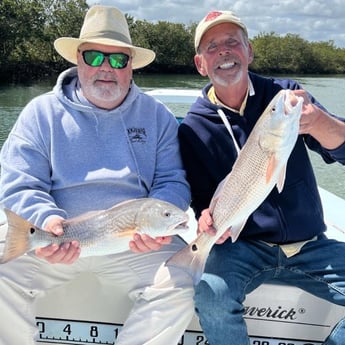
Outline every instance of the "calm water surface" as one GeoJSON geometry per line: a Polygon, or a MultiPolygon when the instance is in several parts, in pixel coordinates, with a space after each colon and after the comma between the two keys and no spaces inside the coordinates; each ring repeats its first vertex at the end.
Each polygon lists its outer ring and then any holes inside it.
{"type": "MultiPolygon", "coordinates": [[[[54,80],[44,82],[34,83],[30,85],[0,85],[0,148],[7,136],[21,110],[30,99],[51,89],[55,82],[54,80]]],[[[341,116],[345,117],[345,76],[338,76],[334,77],[292,77],[296,80],[325,106],[329,111],[341,116]]],[[[152,76],[136,74],[134,77],[137,84],[144,89],[161,88],[178,88],[199,89],[207,83],[207,79],[196,75],[152,75],[152,76]]],[[[311,156],[315,170],[319,185],[345,199],[345,167],[337,163],[329,165],[324,163],[318,155],[311,152],[311,156]]]]}

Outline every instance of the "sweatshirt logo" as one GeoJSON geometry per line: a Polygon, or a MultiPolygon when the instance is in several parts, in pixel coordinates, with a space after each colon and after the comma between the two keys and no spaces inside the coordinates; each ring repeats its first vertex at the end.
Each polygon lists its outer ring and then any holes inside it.
{"type": "Polygon", "coordinates": [[[147,136],[145,128],[136,128],[132,127],[127,129],[128,134],[130,142],[133,143],[137,142],[140,143],[146,143],[147,136]]]}

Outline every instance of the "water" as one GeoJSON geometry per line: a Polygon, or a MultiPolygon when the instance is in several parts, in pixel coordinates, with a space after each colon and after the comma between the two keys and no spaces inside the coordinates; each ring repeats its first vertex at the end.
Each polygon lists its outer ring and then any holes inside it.
{"type": "MultiPolygon", "coordinates": [[[[23,106],[31,99],[36,96],[51,89],[55,82],[55,79],[50,81],[34,83],[29,85],[0,85],[0,148],[7,136],[23,106]]],[[[310,92],[330,111],[338,115],[345,117],[345,76],[328,77],[293,77],[299,82],[310,92]]],[[[141,87],[146,90],[154,88],[178,88],[199,89],[207,83],[207,79],[198,75],[146,75],[136,74],[134,77],[137,84],[141,87]]],[[[337,163],[329,165],[324,163],[320,157],[312,152],[310,153],[318,183],[322,187],[345,199],[345,167],[337,163]]],[[[175,111],[174,106],[171,110],[175,111]]],[[[187,111],[186,107],[183,112],[187,111]]]]}

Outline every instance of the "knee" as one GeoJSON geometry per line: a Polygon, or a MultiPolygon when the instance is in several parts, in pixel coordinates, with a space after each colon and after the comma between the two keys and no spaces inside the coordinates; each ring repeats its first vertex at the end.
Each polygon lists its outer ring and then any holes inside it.
{"type": "Polygon", "coordinates": [[[194,300],[196,312],[198,313],[200,309],[201,310],[205,308],[205,309],[209,309],[210,305],[214,304],[213,303],[213,295],[214,295],[211,288],[207,282],[203,280],[201,280],[197,286],[195,288],[194,300]]]}
{"type": "Polygon", "coordinates": [[[235,297],[233,294],[233,289],[227,285],[225,281],[219,277],[206,274],[204,274],[202,279],[199,284],[195,288],[195,292],[194,299],[195,303],[196,311],[203,309],[209,312],[212,310],[217,314],[217,309],[222,309],[224,308],[229,309],[235,297]]]}

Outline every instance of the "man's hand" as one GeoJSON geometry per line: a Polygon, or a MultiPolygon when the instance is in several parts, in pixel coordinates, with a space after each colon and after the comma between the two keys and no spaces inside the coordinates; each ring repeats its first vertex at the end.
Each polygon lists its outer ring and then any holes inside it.
{"type": "MultiPolygon", "coordinates": [[[[75,262],[79,258],[80,254],[80,247],[78,241],[72,241],[67,243],[63,243],[62,245],[52,244],[48,246],[36,249],[35,254],[39,257],[53,264],[58,263],[67,264],[71,264],[75,262]]],[[[50,219],[46,226],[45,230],[52,233],[57,236],[63,235],[63,230],[62,223],[63,219],[57,217],[50,219]]]]}
{"type": "MultiPolygon", "coordinates": [[[[213,226],[213,220],[209,209],[204,209],[201,213],[201,215],[198,221],[198,231],[197,229],[198,234],[205,232],[212,236],[215,236],[216,232],[216,230],[213,226]]],[[[231,233],[230,229],[226,231],[225,231],[223,235],[216,241],[216,244],[221,244],[225,242],[231,235],[231,233]]]]}
{"type": "Polygon", "coordinates": [[[299,134],[308,134],[312,136],[325,148],[331,150],[337,148],[345,142],[345,123],[331,116],[311,102],[305,90],[294,90],[294,95],[297,96],[303,97],[304,100],[300,122],[300,127],[299,134]]]}
{"type": "Polygon", "coordinates": [[[132,251],[136,253],[141,253],[159,250],[162,246],[171,243],[172,239],[172,237],[170,236],[153,238],[145,234],[141,235],[139,234],[135,234],[132,241],[130,241],[129,246],[132,251]]]}

